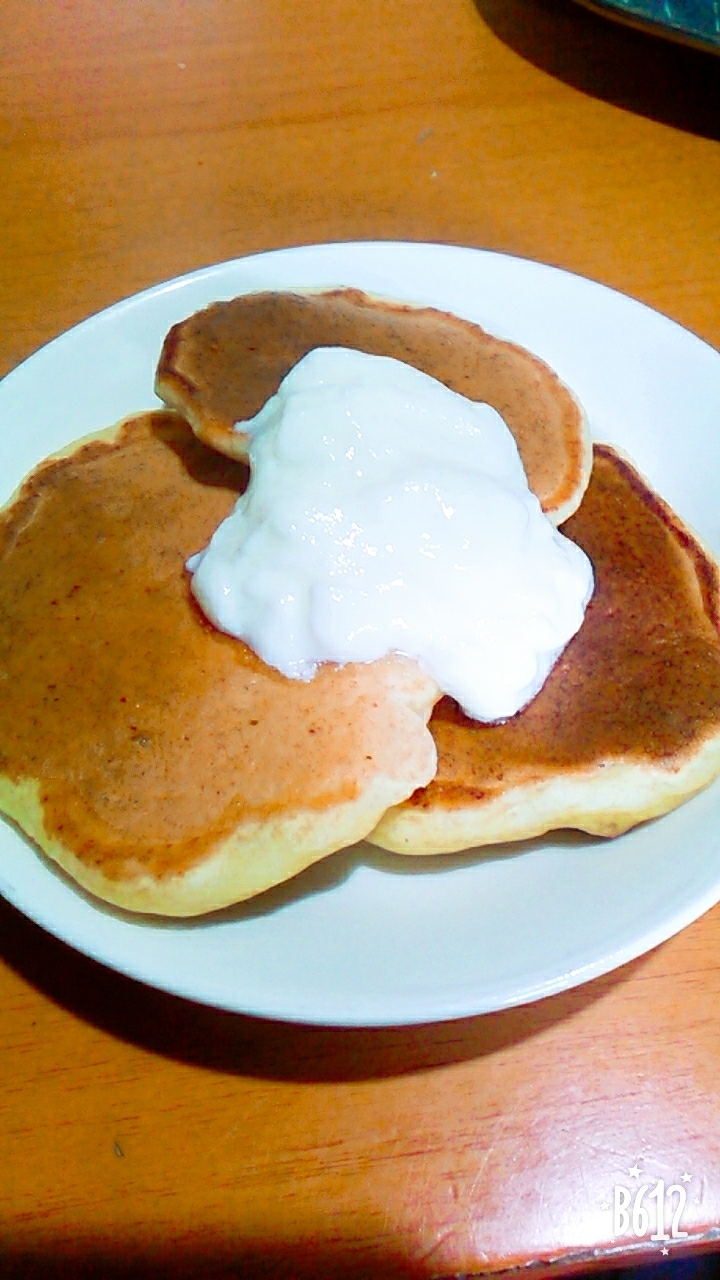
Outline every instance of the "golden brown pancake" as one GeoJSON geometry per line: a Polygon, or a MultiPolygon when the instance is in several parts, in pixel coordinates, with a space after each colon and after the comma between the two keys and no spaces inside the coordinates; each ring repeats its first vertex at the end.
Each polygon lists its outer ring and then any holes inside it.
{"type": "Polygon", "coordinates": [[[555,525],[566,519],[580,505],[593,461],[587,418],[574,396],[545,363],[519,346],[488,335],[481,327],[439,310],[409,306],[374,298],[352,288],[294,293],[271,292],[248,295],[212,305],[173,327],[166,337],[157,371],[156,392],[166,404],[184,414],[201,440],[230,456],[246,458],[247,436],[234,430],[234,424],[250,418],[260,409],[295,363],[314,347],[339,346],[399,359],[425,372],[472,400],[487,402],[500,412],[516,439],[531,488],[555,525]]]}
{"type": "Polygon", "coordinates": [[[201,615],[189,591],[185,559],[203,547],[246,483],[247,468],[205,447],[177,415],[165,411],[133,417],[114,431],[36,469],[0,517],[0,808],[81,885],[106,901],[138,911],[188,916],[226,906],[288,878],[321,857],[366,835],[385,810],[431,779],[437,760],[426,724],[438,688],[412,661],[393,656],[373,665],[326,666],[310,684],[287,679],[261,662],[244,644],[215,630],[201,615]]]}
{"type": "Polygon", "coordinates": [[[505,724],[487,725],[469,720],[449,697],[440,700],[429,723],[438,748],[438,771],[432,782],[384,816],[369,840],[382,847],[404,853],[436,853],[534,836],[563,826],[614,837],[642,820],[668,812],[720,775],[720,577],[716,562],[630,465],[607,446],[596,446],[592,477],[581,506],[562,530],[585,550],[594,565],[596,586],[583,623],[534,701],[505,724]]]}

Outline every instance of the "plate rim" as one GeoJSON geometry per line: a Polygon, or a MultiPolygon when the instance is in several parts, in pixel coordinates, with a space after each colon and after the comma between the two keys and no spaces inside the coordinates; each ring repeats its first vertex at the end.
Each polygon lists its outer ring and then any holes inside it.
{"type": "MultiPolygon", "coordinates": [[[[231,269],[239,269],[249,264],[261,264],[263,260],[278,260],[310,251],[349,251],[379,248],[385,250],[403,249],[428,250],[502,260],[523,267],[535,268],[594,288],[642,309],[647,315],[659,318],[695,340],[717,356],[720,352],[708,339],[664,310],[601,280],[555,263],[504,250],[444,241],[384,239],[313,241],[271,249],[258,250],[251,253],[203,265],[145,286],[133,293],[122,296],[106,306],[92,312],[47,340],[25,356],[0,378],[0,388],[20,374],[49,348],[72,338],[114,314],[148,301],[155,297],[172,293],[231,269]]],[[[575,0],[583,5],[586,0],[575,0]]]]}

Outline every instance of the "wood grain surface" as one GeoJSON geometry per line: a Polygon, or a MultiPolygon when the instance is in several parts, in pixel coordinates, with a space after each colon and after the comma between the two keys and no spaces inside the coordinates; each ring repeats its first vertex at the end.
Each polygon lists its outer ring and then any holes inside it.
{"type": "MultiPolygon", "coordinates": [[[[532,1276],[561,1275],[585,1265],[661,1259],[659,1243],[613,1239],[606,1197],[636,1163],[647,1183],[689,1176],[680,1250],[709,1248],[720,1235],[720,907],[648,956],[598,981],[528,1007],[446,1025],[383,1031],[314,1030],[228,1015],[157,993],[82,958],[0,902],[0,1273],[12,1275],[130,1275],[426,1278],[533,1266],[532,1276]]],[[[161,279],[251,251],[315,241],[390,238],[444,241],[507,251],[564,267],[628,292],[720,346],[720,60],[615,26],[564,0],[318,0],[310,6],[287,0],[5,0],[0,27],[0,313],[0,374],[84,316],[161,279]]]]}

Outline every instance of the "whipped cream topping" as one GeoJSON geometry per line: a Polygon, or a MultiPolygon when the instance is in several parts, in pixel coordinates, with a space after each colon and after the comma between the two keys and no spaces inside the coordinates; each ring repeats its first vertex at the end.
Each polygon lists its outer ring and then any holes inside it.
{"type": "Polygon", "coordinates": [[[413,657],[471,717],[488,722],[511,717],[536,695],[566,644],[580,627],[593,587],[592,567],[583,551],[554,528],[530,491],[514,438],[498,413],[488,405],[472,402],[403,362],[342,348],[317,348],[300,360],[255,418],[236,426],[249,434],[250,483],[231,514],[218,528],[207,548],[189,561],[193,591],[205,613],[218,628],[245,641],[268,663],[290,677],[311,679],[320,663],[368,662],[394,651],[413,657]]]}

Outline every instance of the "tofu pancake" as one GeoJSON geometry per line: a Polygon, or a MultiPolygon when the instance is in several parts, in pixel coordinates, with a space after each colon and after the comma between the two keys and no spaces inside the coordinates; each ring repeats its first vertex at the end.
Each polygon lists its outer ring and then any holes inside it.
{"type": "Polygon", "coordinates": [[[277,389],[288,371],[314,347],[339,346],[395,358],[420,369],[471,400],[486,402],[499,411],[515,437],[530,485],[552,522],[559,524],[579,506],[592,466],[592,449],[586,415],[572,393],[544,362],[517,345],[491,336],[477,325],[438,310],[399,304],[372,297],[352,288],[294,293],[272,292],[253,294],[214,304],[172,327],[165,340],[156,375],[156,393],[168,405],[185,415],[200,439],[218,450],[244,460],[248,438],[233,425],[254,415],[277,389]]]}
{"type": "Polygon", "coordinates": [[[448,697],[438,703],[429,724],[438,748],[438,772],[431,783],[384,816],[369,840],[383,848],[413,854],[430,854],[534,836],[566,826],[605,836],[616,836],[639,822],[667,812],[708,784],[720,773],[720,598],[718,566],[705,549],[629,464],[607,446],[596,446],[593,474],[583,503],[562,530],[585,550],[594,565],[596,587],[581,629],[568,645],[536,699],[509,721],[491,726],[469,720],[448,697]]]}
{"type": "Polygon", "coordinates": [[[246,483],[247,468],[203,446],[177,414],[163,411],[141,415],[37,468],[0,516],[0,808],[76,881],[101,899],[135,911],[189,916],[226,906],[283,881],[334,850],[359,839],[375,826],[382,813],[433,778],[437,755],[426,724],[438,687],[411,662],[395,655],[372,665],[327,666],[309,683],[288,679],[263,664],[244,644],[217,631],[203,618],[190,593],[184,560],[205,544],[246,483]]]}

